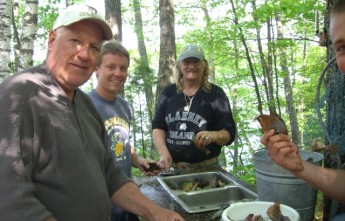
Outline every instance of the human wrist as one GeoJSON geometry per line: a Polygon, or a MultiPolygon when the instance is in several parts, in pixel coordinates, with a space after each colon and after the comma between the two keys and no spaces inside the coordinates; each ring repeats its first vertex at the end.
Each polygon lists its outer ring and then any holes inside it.
{"type": "Polygon", "coordinates": [[[219,145],[222,145],[224,137],[222,131],[212,131],[212,135],[210,139],[210,141],[219,145]]]}
{"type": "Polygon", "coordinates": [[[165,156],[168,152],[169,154],[169,151],[167,147],[168,146],[162,145],[161,144],[160,148],[155,148],[158,150],[158,154],[161,156],[165,156]]]}
{"type": "Polygon", "coordinates": [[[139,168],[141,164],[141,160],[139,156],[136,155],[136,157],[132,158],[132,166],[135,166],[133,167],[139,168]]]}
{"type": "Polygon", "coordinates": [[[303,161],[302,160],[300,164],[296,164],[295,168],[290,172],[292,173],[296,176],[298,177],[302,176],[304,171],[305,171],[305,164],[304,166],[305,162],[303,161]]]}

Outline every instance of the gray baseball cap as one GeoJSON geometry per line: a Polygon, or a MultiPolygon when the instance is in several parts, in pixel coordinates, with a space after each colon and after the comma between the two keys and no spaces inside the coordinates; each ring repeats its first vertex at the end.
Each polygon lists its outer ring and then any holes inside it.
{"type": "Polygon", "coordinates": [[[178,61],[181,61],[188,58],[192,57],[196,58],[200,60],[204,60],[204,53],[203,49],[199,46],[194,44],[188,44],[190,45],[185,45],[181,51],[179,57],[178,56],[178,61]]]}
{"type": "Polygon", "coordinates": [[[53,29],[54,30],[60,27],[67,26],[83,20],[92,20],[97,23],[99,24],[103,31],[104,35],[104,40],[111,40],[113,36],[112,30],[103,17],[95,8],[90,6],[84,5],[72,5],[67,7],[64,11],[60,13],[54,24],[53,29]]]}

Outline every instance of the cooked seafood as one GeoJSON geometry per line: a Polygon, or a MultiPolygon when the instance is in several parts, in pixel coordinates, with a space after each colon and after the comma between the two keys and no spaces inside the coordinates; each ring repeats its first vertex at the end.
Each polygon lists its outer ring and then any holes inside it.
{"type": "Polygon", "coordinates": [[[193,179],[195,180],[186,180],[181,182],[177,184],[175,184],[167,182],[167,184],[171,189],[175,190],[179,190],[187,192],[202,190],[217,188],[226,186],[227,184],[226,182],[218,177],[215,177],[210,181],[206,179],[198,178],[193,179]]]}
{"type": "Polygon", "coordinates": [[[243,220],[246,221],[264,221],[264,220],[261,215],[258,215],[254,216],[254,214],[250,214],[243,220]]]}
{"type": "Polygon", "coordinates": [[[262,221],[266,220],[275,221],[291,221],[289,217],[287,216],[282,215],[280,208],[280,204],[279,203],[275,203],[267,209],[266,213],[269,218],[267,219],[266,217],[265,219],[260,215],[255,215],[251,213],[246,217],[242,220],[239,221],[262,221]]]}
{"type": "Polygon", "coordinates": [[[282,215],[280,208],[280,203],[274,203],[273,205],[269,207],[266,213],[271,220],[274,221],[290,221],[289,217],[282,215]]]}

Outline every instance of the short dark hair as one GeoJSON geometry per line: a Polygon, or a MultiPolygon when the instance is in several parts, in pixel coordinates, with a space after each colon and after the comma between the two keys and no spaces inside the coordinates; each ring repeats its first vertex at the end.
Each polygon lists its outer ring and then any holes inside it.
{"type": "Polygon", "coordinates": [[[108,54],[119,55],[125,56],[128,60],[128,67],[130,63],[130,57],[129,53],[125,47],[120,43],[115,41],[110,41],[112,42],[107,42],[103,44],[102,48],[100,53],[99,64],[100,65],[102,61],[104,55],[108,54]]]}

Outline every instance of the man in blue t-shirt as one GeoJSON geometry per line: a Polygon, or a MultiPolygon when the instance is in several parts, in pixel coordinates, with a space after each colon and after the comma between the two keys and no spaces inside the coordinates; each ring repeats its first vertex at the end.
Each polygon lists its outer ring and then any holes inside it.
{"type": "MultiPolygon", "coordinates": [[[[134,166],[143,172],[147,175],[156,175],[159,171],[148,172],[144,170],[149,167],[149,163],[155,161],[145,159],[137,155],[135,150],[130,143],[130,139],[129,135],[130,129],[130,125],[133,113],[131,106],[126,100],[117,95],[124,85],[127,79],[130,60],[128,51],[119,43],[115,42],[111,42],[103,45],[100,58],[100,63],[96,69],[96,74],[98,81],[97,87],[88,94],[99,112],[104,122],[108,135],[108,146],[113,150],[114,162],[122,167],[123,171],[131,178],[131,167],[134,166]]],[[[131,213],[121,210],[123,209],[112,207],[112,217],[111,221],[137,221],[139,220],[137,216],[131,213]]]]}

